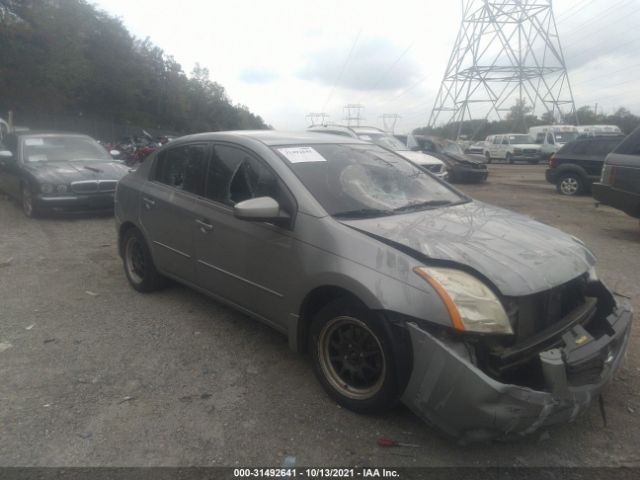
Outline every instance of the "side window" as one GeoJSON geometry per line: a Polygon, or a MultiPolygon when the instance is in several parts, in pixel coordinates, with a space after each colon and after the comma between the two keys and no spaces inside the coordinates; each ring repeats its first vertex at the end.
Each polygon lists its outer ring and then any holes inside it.
{"type": "Polygon", "coordinates": [[[502,144],[504,145],[508,145],[510,144],[509,139],[509,137],[505,136],[504,136],[502,140],[502,144]]]}
{"type": "Polygon", "coordinates": [[[164,151],[158,157],[155,173],[155,180],[166,185],[198,195],[204,195],[207,166],[207,147],[204,143],[203,144],[187,145],[181,146],[164,151]]]}
{"type": "Polygon", "coordinates": [[[548,132],[547,135],[547,143],[551,145],[555,144],[555,142],[554,137],[552,132],[548,132]]]}
{"type": "Polygon", "coordinates": [[[493,141],[494,144],[500,144],[501,142],[501,136],[496,136],[493,141]]]}
{"type": "Polygon", "coordinates": [[[572,146],[571,153],[576,154],[583,155],[593,153],[597,153],[593,151],[594,144],[593,146],[594,142],[588,141],[577,141],[572,146]]]}
{"type": "Polygon", "coordinates": [[[640,156],[640,127],[631,134],[615,149],[615,153],[627,155],[631,155],[640,156]]]}
{"type": "Polygon", "coordinates": [[[535,142],[536,144],[540,144],[540,145],[544,144],[545,139],[545,135],[543,132],[536,134],[535,142]]]}
{"type": "Polygon", "coordinates": [[[214,149],[215,153],[211,162],[206,196],[211,199],[231,206],[248,199],[266,196],[274,198],[290,214],[293,210],[293,202],[290,196],[276,175],[260,160],[242,149],[225,145],[216,145],[214,149]]]}

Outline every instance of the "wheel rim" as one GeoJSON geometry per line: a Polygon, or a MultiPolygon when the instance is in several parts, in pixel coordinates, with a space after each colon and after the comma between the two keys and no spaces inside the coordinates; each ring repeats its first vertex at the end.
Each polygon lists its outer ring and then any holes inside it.
{"type": "Polygon", "coordinates": [[[341,316],[333,319],[322,329],[318,344],[320,364],[324,375],[334,389],[344,396],[358,400],[362,400],[373,397],[381,388],[383,384],[387,367],[381,344],[377,337],[365,323],[353,317],[341,316]]]}
{"type": "Polygon", "coordinates": [[[33,202],[30,190],[26,187],[23,187],[22,192],[22,204],[24,213],[28,216],[32,216],[33,212],[33,202]]]}
{"type": "Polygon", "coordinates": [[[145,270],[146,264],[142,245],[138,239],[134,237],[130,237],[127,241],[125,248],[125,259],[126,269],[129,276],[134,283],[138,284],[143,282],[145,274],[145,270]]]}
{"type": "Polygon", "coordinates": [[[578,180],[572,177],[566,177],[561,180],[560,185],[560,189],[563,194],[568,195],[573,195],[577,192],[578,188],[578,180]]]}

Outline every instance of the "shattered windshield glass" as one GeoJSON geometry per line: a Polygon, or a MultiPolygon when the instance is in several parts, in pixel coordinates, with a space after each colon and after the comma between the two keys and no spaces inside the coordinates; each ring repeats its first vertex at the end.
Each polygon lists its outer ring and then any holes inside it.
{"type": "Polygon", "coordinates": [[[274,150],[284,158],[290,167],[306,187],[331,216],[358,217],[391,215],[416,209],[432,208],[465,202],[467,199],[456,193],[444,184],[403,158],[375,145],[350,144],[319,144],[295,147],[275,147],[274,150]]]}

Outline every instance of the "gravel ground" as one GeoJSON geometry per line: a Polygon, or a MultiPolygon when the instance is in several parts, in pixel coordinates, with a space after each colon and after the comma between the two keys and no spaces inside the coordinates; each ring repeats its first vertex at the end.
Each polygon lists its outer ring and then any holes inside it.
{"type": "MultiPolygon", "coordinates": [[[[596,405],[572,424],[551,428],[516,442],[459,446],[429,428],[403,406],[385,416],[361,416],[340,408],[326,396],[312,374],[309,360],[290,351],[284,336],[187,288],[176,286],[152,295],[139,295],[127,285],[117,253],[113,218],[109,217],[26,219],[15,204],[2,198],[0,212],[0,466],[93,466],[282,465],[285,456],[293,456],[297,465],[476,466],[595,466],[640,465],[640,370],[638,329],[633,333],[628,353],[616,378],[604,395],[608,422],[605,427],[596,405]],[[375,442],[381,435],[406,442],[420,444],[420,448],[381,449],[375,442]]],[[[608,207],[596,208],[590,197],[563,198],[543,180],[543,165],[490,165],[489,183],[460,187],[475,198],[524,213],[583,239],[599,258],[599,273],[614,290],[631,298],[637,312],[640,308],[640,229],[637,221],[608,207]]]]}

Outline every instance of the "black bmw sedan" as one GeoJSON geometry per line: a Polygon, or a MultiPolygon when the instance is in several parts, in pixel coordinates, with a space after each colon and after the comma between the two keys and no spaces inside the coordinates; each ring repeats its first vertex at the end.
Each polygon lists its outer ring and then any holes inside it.
{"type": "Polygon", "coordinates": [[[26,132],[8,136],[0,147],[0,189],[20,202],[25,215],[32,217],[49,212],[66,211],[88,211],[113,210],[114,196],[117,183],[130,170],[126,165],[113,159],[105,149],[89,136],[77,134],[26,132]]]}

